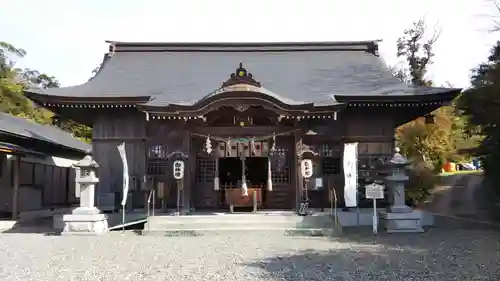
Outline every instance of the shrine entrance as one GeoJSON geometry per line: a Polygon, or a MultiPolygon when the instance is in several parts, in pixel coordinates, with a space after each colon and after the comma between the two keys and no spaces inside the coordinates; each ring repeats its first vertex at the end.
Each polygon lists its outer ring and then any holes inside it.
{"type": "Polygon", "coordinates": [[[220,208],[231,208],[231,204],[238,211],[248,211],[253,210],[254,203],[259,207],[266,206],[268,178],[268,161],[267,157],[250,157],[242,159],[227,157],[214,160],[218,161],[220,188],[222,192],[220,194],[220,208]],[[242,177],[246,182],[246,192],[242,188],[242,177]],[[254,198],[254,192],[257,202],[253,202],[254,198]]]}
{"type": "Polygon", "coordinates": [[[192,195],[192,202],[197,210],[243,211],[253,211],[256,204],[257,209],[290,210],[294,208],[296,193],[293,177],[294,165],[292,153],[293,149],[293,137],[288,132],[286,135],[273,137],[273,132],[269,135],[257,134],[253,137],[233,137],[227,136],[221,137],[196,135],[193,139],[193,147],[197,147],[196,159],[194,169],[194,183],[192,195]],[[211,151],[207,152],[207,143],[210,143],[211,151]]]}

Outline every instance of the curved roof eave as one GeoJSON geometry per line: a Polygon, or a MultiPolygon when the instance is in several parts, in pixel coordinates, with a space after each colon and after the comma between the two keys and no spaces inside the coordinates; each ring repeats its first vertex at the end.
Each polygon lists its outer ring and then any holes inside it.
{"type": "Polygon", "coordinates": [[[339,102],[391,102],[395,99],[399,102],[410,102],[442,101],[452,100],[461,93],[463,89],[459,88],[429,87],[427,86],[411,86],[406,89],[402,89],[383,91],[377,94],[370,94],[358,95],[354,94],[350,95],[334,95],[339,102]]]}
{"type": "Polygon", "coordinates": [[[81,84],[71,86],[55,88],[48,88],[44,89],[33,85],[28,85],[28,88],[23,90],[25,92],[41,96],[51,97],[55,98],[59,97],[62,98],[67,96],[67,93],[74,92],[78,92],[77,90],[83,87],[99,75],[111,57],[112,55],[109,53],[105,53],[103,57],[102,61],[96,72],[85,82],[81,84]]]}
{"type": "Polygon", "coordinates": [[[146,110],[170,111],[171,110],[178,113],[185,110],[190,111],[194,109],[202,109],[220,101],[231,99],[247,101],[257,101],[261,102],[265,100],[269,103],[283,110],[297,109],[301,108],[301,109],[314,107],[329,108],[343,105],[343,103],[339,103],[333,98],[330,100],[322,102],[300,102],[284,98],[273,92],[262,87],[257,87],[250,85],[243,84],[236,87],[232,86],[218,89],[196,101],[181,104],[164,100],[156,100],[155,98],[148,102],[140,105],[146,110]]]}
{"type": "Polygon", "coordinates": [[[152,99],[150,94],[148,94],[131,96],[118,93],[114,94],[109,93],[103,96],[69,96],[56,90],[71,91],[70,87],[71,88],[79,87],[84,85],[78,85],[62,88],[52,88],[48,89],[30,88],[23,90],[26,96],[32,100],[39,102],[52,102],[57,103],[59,102],[76,103],[140,103],[147,102],[152,99]]]}
{"type": "Polygon", "coordinates": [[[293,99],[286,98],[266,88],[262,87],[257,87],[252,85],[242,84],[232,85],[234,86],[223,87],[219,88],[198,100],[192,105],[195,105],[212,98],[222,94],[236,92],[243,92],[241,91],[257,93],[268,96],[281,102],[288,105],[300,105],[307,104],[307,102],[293,100],[293,99]]]}
{"type": "Polygon", "coordinates": [[[92,77],[90,77],[88,81],[90,81],[98,76],[104,68],[106,64],[112,56],[113,55],[109,53],[105,53],[107,54],[104,54],[102,61],[100,65],[97,70],[92,77]]]}
{"type": "Polygon", "coordinates": [[[99,79],[101,75],[113,56],[112,53],[106,53],[103,57],[102,61],[99,67],[92,77],[82,84],[56,88],[42,88],[30,85],[25,89],[23,90],[29,98],[36,99],[41,99],[49,101],[78,101],[80,102],[91,101],[95,102],[100,101],[104,103],[108,102],[117,101],[122,99],[131,100],[146,101],[151,98],[152,94],[148,93],[135,93],[131,95],[127,93],[96,93],[92,88],[95,79],[99,79]]]}
{"type": "MultiPolygon", "coordinates": [[[[263,87],[258,87],[251,85],[243,84],[233,85],[234,86],[216,88],[217,89],[199,99],[194,101],[181,103],[158,99],[159,98],[154,97],[149,101],[142,105],[150,107],[162,107],[178,105],[176,106],[190,107],[195,106],[216,98],[228,95],[232,93],[238,94],[243,92],[250,93],[254,93],[269,97],[272,100],[274,100],[288,106],[327,106],[341,104],[336,100],[334,95],[329,96],[328,100],[318,102],[298,101],[286,98],[270,90],[263,87]]],[[[235,96],[236,98],[252,98],[249,96],[235,96]]]]}

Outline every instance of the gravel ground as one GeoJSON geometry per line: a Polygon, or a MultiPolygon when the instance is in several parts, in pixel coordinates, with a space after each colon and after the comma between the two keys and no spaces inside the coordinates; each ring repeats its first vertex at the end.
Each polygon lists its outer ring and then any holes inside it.
{"type": "Polygon", "coordinates": [[[206,281],[225,280],[303,280],[307,281],[320,280],[440,280],[500,280],[500,233],[494,230],[446,229],[433,229],[424,234],[389,235],[381,234],[375,238],[364,230],[348,231],[342,238],[308,238],[250,234],[244,236],[230,235],[190,237],[141,237],[130,232],[123,235],[115,232],[105,237],[64,237],[30,233],[0,234],[0,281],[15,280],[60,280],[64,281],[79,280],[170,280],[202,280],[206,281]]]}

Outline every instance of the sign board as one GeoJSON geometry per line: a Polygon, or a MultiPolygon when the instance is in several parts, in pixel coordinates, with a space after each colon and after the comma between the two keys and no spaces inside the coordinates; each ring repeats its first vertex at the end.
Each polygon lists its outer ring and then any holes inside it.
{"type": "Polygon", "coordinates": [[[377,209],[377,205],[376,203],[377,199],[383,199],[384,197],[384,185],[378,184],[374,182],[374,183],[365,186],[365,197],[368,199],[373,199],[373,214],[372,218],[373,234],[377,236],[378,230],[378,220],[377,209]]]}
{"type": "Polygon", "coordinates": [[[368,199],[383,199],[384,197],[384,185],[382,185],[375,183],[371,183],[373,184],[366,185],[365,188],[365,197],[368,199]]]}
{"type": "Polygon", "coordinates": [[[318,178],[314,178],[313,185],[313,190],[319,190],[323,188],[324,187],[323,184],[323,178],[319,177],[318,178]]]}
{"type": "Polygon", "coordinates": [[[315,181],[315,187],[318,188],[323,188],[323,178],[316,178],[315,181]]]}
{"type": "Polygon", "coordinates": [[[156,186],[157,197],[163,199],[166,194],[165,193],[165,186],[163,182],[158,182],[156,186]]]}

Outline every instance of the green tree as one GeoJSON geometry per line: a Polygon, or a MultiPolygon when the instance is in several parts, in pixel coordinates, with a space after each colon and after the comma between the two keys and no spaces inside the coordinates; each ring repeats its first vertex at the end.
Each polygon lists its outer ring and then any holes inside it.
{"type": "MultiPolygon", "coordinates": [[[[432,112],[433,122],[426,122],[426,118],[422,117],[403,125],[396,130],[396,137],[398,144],[405,155],[415,160],[422,161],[426,163],[436,170],[440,170],[443,163],[448,160],[456,159],[459,157],[456,152],[458,144],[462,141],[462,128],[460,120],[454,113],[454,107],[451,105],[442,107],[432,112]]],[[[403,67],[393,69],[394,74],[403,82],[417,86],[432,86],[433,82],[425,77],[434,56],[433,46],[439,38],[440,32],[435,30],[431,36],[427,36],[427,27],[424,20],[422,19],[413,23],[412,26],[404,31],[404,35],[397,40],[397,57],[406,59],[403,67]]]]}
{"type": "MultiPolygon", "coordinates": [[[[30,86],[36,86],[42,88],[55,88],[61,86],[56,78],[32,69],[23,69],[15,68],[15,58],[21,59],[26,55],[26,51],[18,48],[6,42],[0,42],[0,111],[8,113],[12,115],[26,118],[38,123],[45,124],[52,124],[53,113],[45,109],[37,107],[28,99],[23,94],[23,88],[30,86]]],[[[61,128],[72,134],[76,137],[88,142],[91,142],[91,128],[75,122],[71,120],[63,120],[61,123],[61,128]]]]}
{"type": "MultiPolygon", "coordinates": [[[[56,88],[60,87],[60,83],[56,79],[55,77],[44,74],[39,72],[35,70],[25,70],[23,73],[23,78],[33,84],[41,88],[56,88]]],[[[90,142],[92,138],[92,131],[90,127],[81,124],[69,119],[62,119],[59,125],[60,128],[70,133],[75,137],[87,142],[90,142]]],[[[49,111],[44,110],[45,114],[49,111]]]]}
{"type": "Polygon", "coordinates": [[[484,159],[483,164],[485,173],[488,178],[492,180],[494,186],[498,188],[500,181],[500,175],[497,170],[500,166],[500,66],[500,41],[492,48],[487,62],[480,65],[473,71],[473,75],[471,79],[471,87],[460,96],[457,103],[457,109],[466,119],[466,124],[467,132],[471,135],[475,134],[482,137],[479,146],[475,152],[478,155],[483,156],[484,159]]]}
{"type": "Polygon", "coordinates": [[[24,112],[30,112],[32,108],[31,104],[22,94],[23,85],[19,83],[20,79],[19,75],[22,70],[14,68],[15,62],[11,57],[23,58],[26,53],[23,49],[19,49],[12,45],[6,42],[0,42],[0,110],[14,115],[18,115],[24,112]]]}
{"type": "Polygon", "coordinates": [[[431,37],[427,39],[427,27],[424,19],[417,20],[412,26],[404,31],[404,36],[397,39],[397,58],[406,58],[407,66],[403,68],[395,74],[405,82],[408,82],[414,85],[425,86],[432,85],[432,81],[425,79],[428,67],[432,62],[432,58],[434,57],[433,46],[440,36],[440,31],[435,30],[431,37]]]}
{"type": "MultiPolygon", "coordinates": [[[[409,203],[417,204],[426,200],[437,182],[436,174],[440,171],[444,162],[450,160],[458,160],[457,147],[464,144],[463,132],[464,124],[460,117],[455,115],[454,104],[437,109],[431,113],[433,121],[428,123],[425,117],[418,118],[399,127],[396,131],[396,140],[403,153],[412,160],[412,167],[406,195],[409,203]]],[[[413,23],[411,27],[404,31],[404,35],[397,40],[397,56],[404,59],[403,67],[393,68],[392,70],[395,76],[405,83],[417,86],[432,86],[433,82],[425,77],[434,56],[433,47],[439,37],[440,33],[436,28],[431,36],[427,36],[427,29],[426,22],[422,19],[413,23]]]]}

